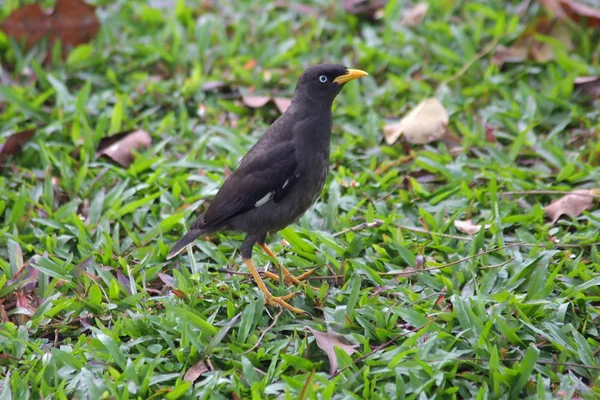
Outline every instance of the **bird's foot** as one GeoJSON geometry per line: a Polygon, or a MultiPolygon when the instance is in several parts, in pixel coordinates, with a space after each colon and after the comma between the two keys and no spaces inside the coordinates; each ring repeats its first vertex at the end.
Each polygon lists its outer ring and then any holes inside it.
{"type": "Polygon", "coordinates": [[[291,306],[287,301],[292,298],[297,294],[293,293],[287,295],[278,297],[274,296],[269,293],[264,293],[265,299],[265,303],[271,305],[276,306],[278,305],[294,313],[299,314],[303,314],[306,312],[296,307],[291,306]]]}
{"type": "Polygon", "coordinates": [[[305,312],[298,308],[294,307],[287,303],[287,299],[288,300],[294,297],[297,293],[292,293],[287,295],[278,297],[272,295],[264,283],[261,277],[251,259],[244,259],[244,261],[247,266],[257,285],[263,294],[264,295],[265,303],[271,305],[277,305],[282,307],[294,313],[299,314],[304,314],[305,312]]]}
{"type": "MultiPolygon", "coordinates": [[[[284,284],[287,286],[291,286],[292,284],[299,285],[306,285],[302,281],[306,279],[314,273],[317,269],[312,269],[296,277],[288,271],[284,266],[278,265],[282,272],[284,284]]],[[[264,272],[265,277],[272,279],[279,282],[280,278],[277,274],[267,271],[264,272]]],[[[311,286],[311,288],[315,290],[319,290],[319,289],[311,286]]]]}

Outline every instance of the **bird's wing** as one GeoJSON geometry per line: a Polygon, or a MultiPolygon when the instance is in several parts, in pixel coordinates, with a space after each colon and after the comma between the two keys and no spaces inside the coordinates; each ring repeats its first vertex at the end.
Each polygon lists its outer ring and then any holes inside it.
{"type": "Polygon", "coordinates": [[[204,226],[216,225],[228,219],[252,209],[263,206],[272,200],[278,202],[286,195],[297,181],[297,164],[295,154],[295,147],[291,141],[286,141],[266,146],[255,146],[241,161],[238,168],[225,182],[204,214],[198,222],[204,226]]]}

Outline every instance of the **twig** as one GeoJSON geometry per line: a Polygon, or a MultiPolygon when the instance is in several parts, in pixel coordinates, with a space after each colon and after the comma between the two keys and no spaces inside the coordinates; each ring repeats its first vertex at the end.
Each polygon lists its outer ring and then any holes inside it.
{"type": "Polygon", "coordinates": [[[479,269],[489,269],[498,268],[503,266],[509,263],[514,260],[515,260],[516,257],[511,257],[511,258],[501,263],[489,266],[479,267],[479,269]]]}
{"type": "MultiPolygon", "coordinates": [[[[443,81],[440,86],[445,85],[457,79],[461,76],[477,61],[485,56],[493,50],[494,50],[500,41],[505,38],[509,34],[504,33],[493,40],[488,46],[483,49],[478,53],[470,60],[456,73],[449,78],[443,81]]],[[[519,20],[523,17],[526,12],[528,7],[531,0],[528,0],[525,7],[524,6],[517,16],[519,20]]]]}
{"type": "MultiPolygon", "coordinates": [[[[421,233],[433,236],[437,236],[466,241],[472,241],[474,237],[461,236],[435,232],[422,228],[408,226],[396,224],[394,224],[395,227],[414,232],[421,233]]],[[[337,237],[349,232],[354,232],[365,229],[376,228],[384,224],[385,221],[381,220],[376,220],[370,223],[363,222],[359,224],[333,234],[333,237],[337,237]]],[[[554,247],[561,248],[579,248],[600,245],[600,242],[591,242],[593,243],[575,244],[554,244],[554,247]]],[[[511,246],[533,247],[537,246],[542,247],[549,247],[543,243],[528,243],[520,242],[518,243],[511,243],[511,246]]],[[[514,192],[503,192],[506,193],[516,193],[514,192]]]]}
{"type": "MultiPolygon", "coordinates": [[[[600,367],[574,363],[563,363],[550,361],[538,360],[535,363],[543,365],[562,366],[576,368],[581,368],[600,371],[600,367]]],[[[475,358],[462,357],[458,357],[453,360],[462,361],[485,362],[489,362],[489,359],[475,358]]],[[[500,361],[509,362],[519,362],[523,360],[520,358],[505,358],[500,361]]],[[[434,360],[421,360],[427,362],[439,362],[448,361],[444,359],[434,360]]]]}
{"type": "MultiPolygon", "coordinates": [[[[394,224],[395,227],[413,232],[422,233],[434,236],[435,235],[448,238],[467,241],[472,241],[472,237],[460,236],[430,231],[423,228],[414,227],[396,224],[394,224]]],[[[386,222],[382,220],[375,220],[369,223],[363,222],[357,225],[343,230],[333,234],[333,237],[337,237],[349,232],[355,232],[360,230],[374,228],[378,228],[386,222]]]]}
{"type": "Polygon", "coordinates": [[[576,193],[573,191],[565,191],[543,190],[533,190],[529,191],[520,191],[504,192],[500,192],[500,194],[505,195],[552,195],[556,194],[565,195],[574,194],[579,196],[590,197],[600,199],[600,195],[595,194],[581,193],[576,193]]]}
{"type": "MultiPolygon", "coordinates": [[[[389,346],[396,341],[410,333],[417,332],[429,326],[438,320],[441,317],[436,317],[420,327],[414,331],[406,332],[398,335],[378,346],[376,346],[369,352],[358,358],[353,362],[352,367],[379,351],[384,349],[389,346]]],[[[334,378],[345,371],[351,367],[347,366],[334,373],[330,378],[330,380],[334,378]]]]}
{"type": "Polygon", "coordinates": [[[279,308],[280,310],[273,320],[273,321],[263,332],[260,336],[258,340],[253,347],[252,347],[248,350],[240,354],[243,355],[247,354],[257,348],[261,343],[263,339],[267,332],[268,332],[274,327],[283,311],[283,308],[280,306],[279,308]]]}
{"type": "Polygon", "coordinates": [[[337,237],[342,235],[348,232],[353,232],[358,231],[364,229],[376,228],[382,225],[385,222],[382,220],[376,220],[370,223],[364,222],[363,222],[357,225],[343,230],[333,234],[333,237],[337,237]]]}
{"type": "Polygon", "coordinates": [[[462,68],[449,78],[443,81],[440,86],[445,85],[457,79],[463,75],[474,63],[485,56],[493,50],[494,50],[500,41],[502,39],[507,35],[505,34],[499,36],[492,41],[488,46],[483,49],[478,53],[470,60],[465,64],[464,64],[462,68]]]}
{"type": "MultiPolygon", "coordinates": [[[[437,270],[441,269],[461,263],[487,254],[497,252],[504,249],[509,248],[521,246],[526,243],[513,243],[505,246],[499,247],[489,250],[483,251],[471,256],[464,258],[445,264],[439,266],[421,269],[417,270],[413,270],[409,272],[399,271],[401,272],[387,272],[378,274],[382,276],[389,275],[398,275],[400,276],[404,274],[409,275],[433,270],[437,270]]],[[[510,260],[504,263],[510,262],[510,260]]]]}

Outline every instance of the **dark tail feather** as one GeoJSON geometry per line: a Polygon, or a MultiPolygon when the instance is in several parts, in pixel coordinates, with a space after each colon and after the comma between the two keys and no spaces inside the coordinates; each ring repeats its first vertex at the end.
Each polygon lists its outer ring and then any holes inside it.
{"type": "Polygon", "coordinates": [[[193,229],[185,234],[172,248],[168,255],[166,259],[169,260],[176,256],[183,250],[184,250],[187,245],[191,243],[202,234],[203,230],[193,229]]]}

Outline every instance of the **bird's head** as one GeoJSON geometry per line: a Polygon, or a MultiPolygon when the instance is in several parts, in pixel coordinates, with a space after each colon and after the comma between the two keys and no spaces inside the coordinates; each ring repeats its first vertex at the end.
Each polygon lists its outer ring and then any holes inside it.
{"type": "Polygon", "coordinates": [[[342,65],[336,64],[319,64],[309,68],[303,73],[298,82],[294,96],[294,99],[301,97],[314,102],[325,102],[331,104],[346,82],[368,75],[366,72],[355,69],[349,69],[342,65]]]}

